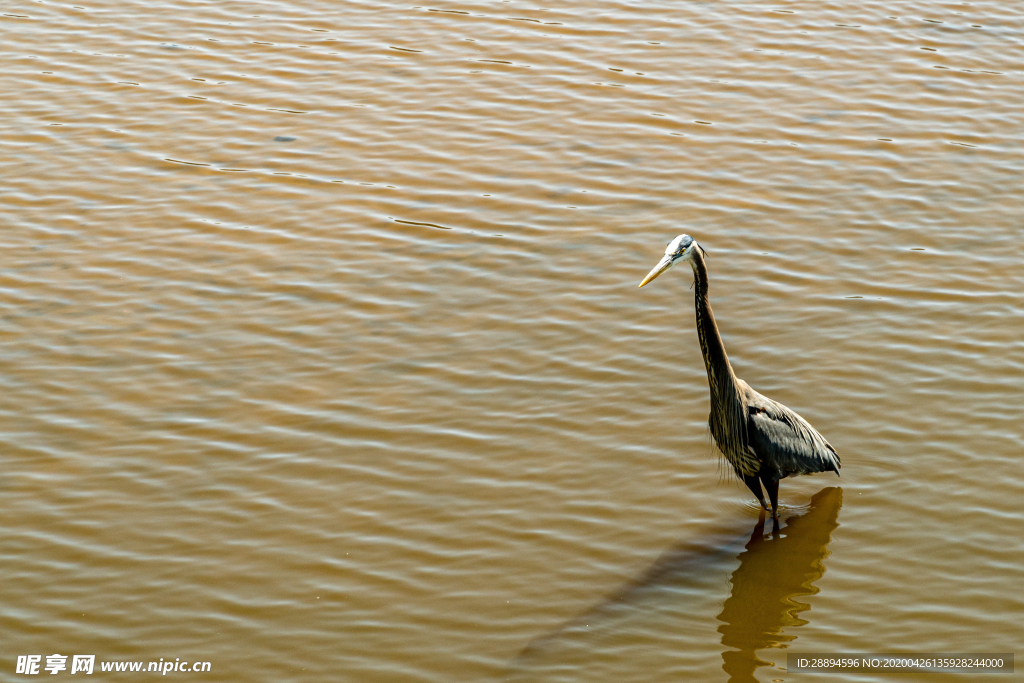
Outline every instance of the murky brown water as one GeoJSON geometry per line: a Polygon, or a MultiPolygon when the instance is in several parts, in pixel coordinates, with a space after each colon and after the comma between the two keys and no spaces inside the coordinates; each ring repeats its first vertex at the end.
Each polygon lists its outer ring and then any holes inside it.
{"type": "Polygon", "coordinates": [[[210,660],[212,672],[171,677],[215,681],[823,681],[784,670],[786,652],[1012,652],[1024,639],[1021,442],[1024,419],[1024,280],[1022,234],[1024,9],[1012,3],[488,3],[225,2],[68,4],[11,0],[3,9],[0,146],[3,259],[0,265],[0,630],[2,679],[13,677],[17,654],[95,654],[98,660],[210,660]],[[692,233],[710,252],[711,298],[738,376],[805,415],[841,452],[844,474],[783,481],[781,536],[766,539],[750,495],[724,473],[707,436],[708,397],[685,268],[635,287],[678,232],[692,233]]]}

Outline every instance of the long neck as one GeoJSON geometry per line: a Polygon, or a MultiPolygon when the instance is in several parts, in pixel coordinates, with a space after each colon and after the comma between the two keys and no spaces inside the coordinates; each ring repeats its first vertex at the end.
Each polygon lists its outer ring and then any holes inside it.
{"type": "Polygon", "coordinates": [[[711,392],[714,397],[723,397],[736,388],[736,378],[730,363],[708,299],[708,278],[706,265],[701,250],[696,248],[693,255],[692,264],[695,280],[695,299],[696,321],[699,340],[707,371],[711,392]]]}

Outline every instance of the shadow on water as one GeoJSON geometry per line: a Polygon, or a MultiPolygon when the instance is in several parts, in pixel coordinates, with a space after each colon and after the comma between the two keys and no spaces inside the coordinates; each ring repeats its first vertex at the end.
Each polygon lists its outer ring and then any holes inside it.
{"type": "Polygon", "coordinates": [[[553,631],[531,641],[511,663],[505,681],[674,680],[715,666],[709,658],[721,651],[722,667],[732,683],[756,681],[755,670],[774,664],[757,658],[757,650],[787,647],[798,636],[792,631],[807,622],[801,615],[811,607],[798,598],[819,592],[813,584],[825,573],[824,561],[842,502],[842,489],[829,487],[816,494],[805,509],[787,517],[779,528],[766,535],[764,516],[749,534],[749,518],[731,521],[702,535],[698,540],[684,542],[666,551],[641,576],[624,584],[614,594],[553,631]],[[721,646],[714,642],[714,617],[720,622],[721,646]]]}
{"type": "Polygon", "coordinates": [[[732,683],[755,681],[755,668],[774,664],[758,659],[756,650],[769,648],[785,648],[797,637],[792,630],[809,622],[799,615],[811,606],[799,600],[801,596],[817,594],[818,590],[813,584],[826,572],[824,564],[832,534],[838,525],[838,514],[842,501],[842,489],[828,488],[815,495],[807,512],[787,519],[784,529],[765,536],[763,516],[755,528],[744,550],[739,556],[740,564],[731,577],[732,591],[717,618],[723,624],[717,629],[721,635],[723,668],[732,683]]]}

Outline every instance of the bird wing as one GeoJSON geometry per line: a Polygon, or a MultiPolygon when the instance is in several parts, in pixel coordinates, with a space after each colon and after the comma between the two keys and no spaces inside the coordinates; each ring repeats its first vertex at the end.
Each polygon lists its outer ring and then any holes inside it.
{"type": "Polygon", "coordinates": [[[804,419],[791,409],[756,392],[746,386],[748,444],[761,461],[777,470],[780,478],[792,475],[831,471],[839,475],[840,459],[834,448],[804,419]]]}

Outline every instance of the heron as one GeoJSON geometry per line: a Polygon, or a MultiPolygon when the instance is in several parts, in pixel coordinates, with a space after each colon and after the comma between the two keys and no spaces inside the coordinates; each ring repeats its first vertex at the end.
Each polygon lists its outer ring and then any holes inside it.
{"type": "Polygon", "coordinates": [[[694,274],[694,297],[698,338],[707,371],[710,393],[709,427],[715,442],[725,459],[754,495],[764,510],[770,512],[762,491],[762,484],[770,499],[772,519],[778,518],[778,488],[780,480],[791,476],[832,471],[839,475],[840,459],[836,451],[809,422],[787,407],[755,391],[744,381],[737,377],[728,358],[708,297],[708,275],[704,249],[689,235],[681,234],[669,243],[662,258],[638,286],[644,287],[679,261],[689,262],[694,274]]]}

